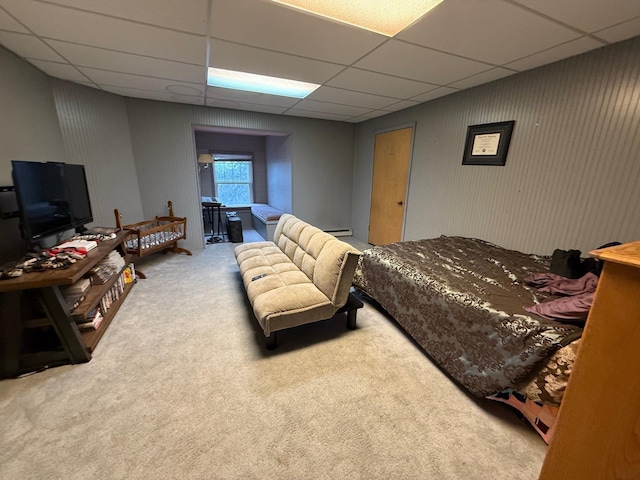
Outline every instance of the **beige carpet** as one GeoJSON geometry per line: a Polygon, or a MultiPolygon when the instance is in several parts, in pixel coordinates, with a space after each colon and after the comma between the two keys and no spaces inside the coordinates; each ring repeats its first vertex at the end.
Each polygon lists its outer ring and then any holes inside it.
{"type": "MultiPolygon", "coordinates": [[[[0,381],[0,479],[297,479],[537,479],[547,446],[508,406],[468,396],[436,368],[386,316],[368,303],[358,314],[358,329],[346,330],[344,316],[280,333],[278,350],[268,351],[248,306],[232,251],[235,243],[214,244],[190,257],[183,255],[155,255],[139,266],[149,277],[137,283],[87,364],[62,366],[21,378],[0,381]]],[[[245,242],[254,238],[245,231],[245,242]]]]}

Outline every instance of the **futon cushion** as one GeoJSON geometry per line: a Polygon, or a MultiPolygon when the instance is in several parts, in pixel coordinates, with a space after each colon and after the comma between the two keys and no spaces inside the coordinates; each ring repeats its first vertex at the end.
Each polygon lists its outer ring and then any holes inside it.
{"type": "Polygon", "coordinates": [[[267,336],[273,331],[330,318],[346,303],[357,261],[360,252],[346,243],[323,231],[304,222],[289,214],[283,214],[280,219],[274,233],[274,242],[257,242],[238,245],[234,251],[246,291],[256,317],[267,336]]]}

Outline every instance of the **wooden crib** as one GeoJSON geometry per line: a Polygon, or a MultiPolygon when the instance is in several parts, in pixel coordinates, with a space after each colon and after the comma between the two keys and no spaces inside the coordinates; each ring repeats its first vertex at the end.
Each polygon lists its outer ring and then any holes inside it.
{"type": "MultiPolygon", "coordinates": [[[[169,216],[158,216],[154,219],[126,225],[121,225],[121,216],[118,209],[114,209],[117,227],[129,231],[122,244],[125,253],[131,256],[133,261],[158,251],[178,253],[192,254],[188,249],[178,247],[178,241],[186,238],[187,224],[186,217],[174,217],[172,202],[168,200],[168,208],[169,216]]],[[[136,272],[142,279],[147,277],[137,269],[136,272]]]]}

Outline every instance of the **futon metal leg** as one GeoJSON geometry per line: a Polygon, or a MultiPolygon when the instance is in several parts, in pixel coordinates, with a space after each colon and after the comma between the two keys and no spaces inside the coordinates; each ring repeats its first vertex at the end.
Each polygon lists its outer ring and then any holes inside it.
{"type": "Polygon", "coordinates": [[[354,309],[347,312],[347,328],[351,330],[357,329],[356,328],[356,324],[357,310],[354,309]]]}
{"type": "Polygon", "coordinates": [[[276,348],[277,346],[276,332],[271,332],[269,336],[266,336],[266,347],[268,350],[272,350],[276,348]]]}
{"type": "Polygon", "coordinates": [[[346,324],[347,328],[352,330],[356,329],[356,322],[357,310],[363,307],[364,305],[362,301],[354,295],[350,293],[344,306],[338,310],[339,313],[343,312],[347,312],[347,322],[346,324]]]}

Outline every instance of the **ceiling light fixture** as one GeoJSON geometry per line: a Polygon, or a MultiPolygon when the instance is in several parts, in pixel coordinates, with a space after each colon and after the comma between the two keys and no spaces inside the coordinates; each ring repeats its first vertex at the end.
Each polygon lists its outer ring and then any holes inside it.
{"type": "Polygon", "coordinates": [[[235,71],[209,67],[208,72],[207,84],[210,86],[281,96],[299,98],[304,98],[319,87],[321,85],[293,80],[235,71]]]}
{"type": "Polygon", "coordinates": [[[305,0],[271,0],[277,3],[354,26],[392,37],[420,18],[444,0],[305,0]]]}

